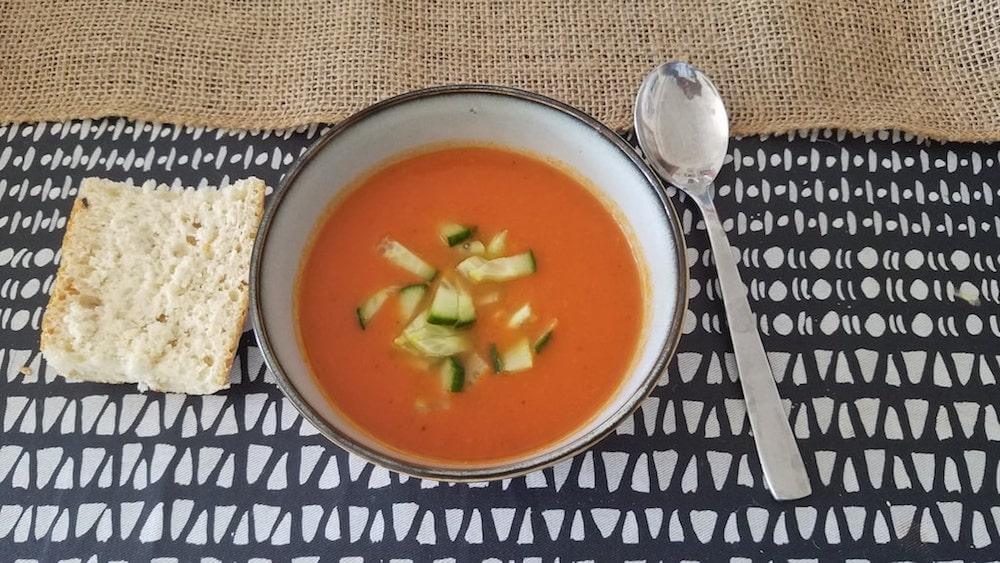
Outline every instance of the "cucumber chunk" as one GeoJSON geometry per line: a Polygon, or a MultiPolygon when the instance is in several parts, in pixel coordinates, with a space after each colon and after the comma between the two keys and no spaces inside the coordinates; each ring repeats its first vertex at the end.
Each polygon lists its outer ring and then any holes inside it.
{"type": "Polygon", "coordinates": [[[475,240],[471,241],[466,241],[457,247],[465,254],[480,256],[486,253],[486,246],[480,241],[475,240]]]}
{"type": "Polygon", "coordinates": [[[430,324],[446,326],[453,326],[460,328],[468,326],[474,323],[476,319],[475,307],[469,293],[445,280],[441,282],[436,291],[429,311],[428,320],[430,324]]]}
{"type": "Polygon", "coordinates": [[[458,322],[459,312],[459,295],[457,290],[448,282],[442,281],[438,286],[434,294],[433,300],[428,315],[427,322],[436,325],[453,326],[458,322]]]}
{"type": "Polygon", "coordinates": [[[498,374],[503,371],[503,366],[502,359],[499,352],[496,343],[490,345],[489,353],[491,365],[494,373],[498,374]]]}
{"type": "Polygon", "coordinates": [[[452,392],[458,392],[462,391],[465,384],[465,370],[461,362],[453,356],[446,358],[442,366],[441,373],[442,380],[445,390],[452,392]]]}
{"type": "Polygon", "coordinates": [[[456,328],[466,327],[473,324],[476,319],[476,312],[471,295],[467,292],[460,289],[458,293],[458,312],[457,321],[455,324],[456,328]]]}
{"type": "Polygon", "coordinates": [[[486,247],[486,254],[488,258],[495,258],[501,256],[506,250],[507,230],[502,230],[491,238],[486,247]]]}
{"type": "Polygon", "coordinates": [[[508,328],[518,328],[520,327],[530,320],[533,313],[530,303],[526,303],[512,314],[508,322],[508,328]]]}
{"type": "Polygon", "coordinates": [[[420,356],[441,358],[456,355],[471,349],[470,341],[463,335],[458,333],[454,328],[436,325],[428,324],[428,312],[419,313],[394,341],[395,345],[420,356]]]}
{"type": "Polygon", "coordinates": [[[400,317],[405,321],[410,320],[423,300],[428,288],[426,283],[410,284],[404,287],[399,290],[399,307],[400,317]]]}
{"type": "Polygon", "coordinates": [[[468,340],[463,336],[448,328],[435,325],[427,325],[419,329],[400,336],[394,341],[397,345],[427,357],[445,357],[455,355],[467,351],[470,347],[468,340]]]}
{"type": "Polygon", "coordinates": [[[553,320],[535,341],[533,345],[534,352],[537,354],[550,344],[554,334],[554,330],[556,326],[557,322],[553,320]]]}
{"type": "Polygon", "coordinates": [[[466,278],[471,279],[472,272],[486,265],[489,261],[479,256],[471,256],[461,262],[456,266],[456,270],[466,278]]]}
{"type": "Polygon", "coordinates": [[[473,352],[473,353],[468,354],[466,361],[464,363],[466,370],[466,384],[473,384],[483,375],[490,371],[491,367],[478,353],[473,352]]]}
{"type": "Polygon", "coordinates": [[[469,239],[474,233],[475,227],[452,223],[445,223],[439,227],[439,233],[442,239],[449,247],[453,247],[469,239]]]}
{"type": "Polygon", "coordinates": [[[499,292],[494,291],[482,295],[475,303],[481,306],[494,304],[500,302],[500,296],[499,292]]]}
{"type": "Polygon", "coordinates": [[[396,286],[389,286],[376,292],[364,300],[364,301],[356,310],[356,315],[362,330],[366,329],[375,315],[381,308],[389,297],[397,288],[396,286]]]}
{"type": "Polygon", "coordinates": [[[403,269],[428,281],[434,278],[437,273],[436,269],[399,242],[387,237],[381,240],[377,247],[378,252],[390,262],[403,269]]]}
{"type": "Polygon", "coordinates": [[[501,359],[503,371],[509,373],[523,371],[531,368],[533,364],[532,349],[528,339],[524,338],[511,348],[503,353],[501,359]]]}
{"type": "Polygon", "coordinates": [[[537,271],[537,264],[533,252],[529,250],[525,252],[511,256],[486,260],[477,256],[470,257],[459,264],[456,268],[462,275],[475,282],[499,282],[512,280],[527,276],[537,271]]]}

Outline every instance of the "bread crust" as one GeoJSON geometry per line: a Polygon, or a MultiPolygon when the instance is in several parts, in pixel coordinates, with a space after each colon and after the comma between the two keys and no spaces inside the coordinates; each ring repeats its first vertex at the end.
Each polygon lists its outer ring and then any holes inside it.
{"type": "MultiPolygon", "coordinates": [[[[44,357],[57,328],[56,324],[62,318],[71,283],[68,272],[68,261],[64,259],[65,249],[77,244],[77,238],[75,234],[75,225],[80,214],[87,211],[82,202],[86,197],[83,193],[84,187],[88,182],[89,178],[82,181],[66,224],[66,229],[61,243],[62,255],[59,266],[42,319],[39,348],[44,357]]],[[[70,377],[75,377],[75,373],[66,373],[70,377]]],[[[67,367],[65,371],[70,371],[67,367]]]]}
{"type": "MultiPolygon", "coordinates": [[[[233,339],[228,349],[228,360],[216,375],[216,383],[220,389],[229,389],[228,378],[242,334],[242,329],[248,316],[249,298],[249,285],[244,279],[240,285],[240,308],[242,312],[238,317],[233,339]]],[[[257,231],[263,215],[266,189],[262,181],[257,180],[261,184],[260,189],[256,191],[258,196],[254,206],[256,214],[252,221],[254,226],[244,239],[244,243],[252,248],[256,237],[257,231]]]]}

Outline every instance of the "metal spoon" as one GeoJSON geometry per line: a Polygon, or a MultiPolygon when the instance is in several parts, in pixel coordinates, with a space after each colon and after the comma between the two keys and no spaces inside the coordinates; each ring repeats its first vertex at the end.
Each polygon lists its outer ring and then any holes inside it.
{"type": "Polygon", "coordinates": [[[710,80],[693,66],[682,62],[668,62],[653,70],[644,80],[637,95],[634,120],[637,138],[647,158],[660,176],[689,195],[699,207],[703,215],[717,269],[745,401],[766,483],[775,500],[791,500],[811,495],[811,488],[807,474],[779,396],[734,257],[713,202],[714,190],[713,183],[726,157],[729,138],[728,116],[720,95],[710,80]]]}

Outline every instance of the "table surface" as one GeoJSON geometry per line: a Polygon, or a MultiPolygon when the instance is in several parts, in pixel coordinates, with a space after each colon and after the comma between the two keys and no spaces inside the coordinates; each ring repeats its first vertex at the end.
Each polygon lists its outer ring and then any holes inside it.
{"type": "Polygon", "coordinates": [[[469,560],[486,558],[559,560],[775,558],[986,559],[1000,553],[1000,429],[998,399],[1000,160],[996,145],[928,143],[893,131],[863,136],[826,131],[735,140],[718,184],[719,206],[726,223],[814,489],[808,499],[778,504],[767,494],[755,456],[703,227],[691,203],[671,191],[686,234],[691,277],[690,302],[678,351],[651,398],[612,435],[582,455],[526,477],[492,483],[442,484],[393,474],[337,449],[316,432],[279,393],[249,332],[241,340],[230,390],[206,397],[138,393],[133,386],[68,383],[48,369],[37,353],[39,322],[56,269],[65,220],[81,178],[88,176],[210,186],[254,174],[272,186],[323,129],[315,127],[285,132],[235,133],[111,120],[0,127],[0,540],[5,559],[135,558],[316,560],[338,557],[469,560]]]}

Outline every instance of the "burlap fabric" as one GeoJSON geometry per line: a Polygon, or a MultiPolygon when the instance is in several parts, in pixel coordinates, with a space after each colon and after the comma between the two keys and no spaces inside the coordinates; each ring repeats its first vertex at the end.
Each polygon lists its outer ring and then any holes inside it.
{"type": "Polygon", "coordinates": [[[644,74],[661,61],[676,58],[694,61],[714,78],[729,104],[735,134],[745,134],[824,126],[852,129],[899,128],[935,138],[958,140],[1000,140],[1000,0],[803,0],[625,1],[597,0],[420,1],[332,0],[131,1],[123,0],[8,0],[0,2],[0,121],[30,121],[118,115],[141,119],[232,128],[279,128],[312,122],[333,122],[374,101],[410,89],[446,83],[475,82],[511,85],[537,91],[579,106],[615,128],[629,125],[634,93],[644,74]]]}

